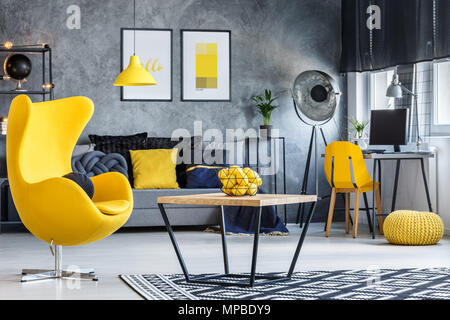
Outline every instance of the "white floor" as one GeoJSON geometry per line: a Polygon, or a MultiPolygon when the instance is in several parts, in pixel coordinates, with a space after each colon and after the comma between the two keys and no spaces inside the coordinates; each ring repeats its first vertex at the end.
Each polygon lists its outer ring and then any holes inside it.
{"type": "MultiPolygon", "coordinates": [[[[0,234],[0,299],[139,299],[141,298],[118,278],[118,274],[169,273],[182,273],[166,231],[148,231],[124,232],[117,233],[99,242],[79,247],[68,247],[63,249],[64,257],[64,265],[76,265],[95,268],[99,278],[99,282],[85,281],[48,280],[39,282],[20,283],[20,272],[21,268],[52,268],[52,257],[47,245],[27,233],[12,233],[0,234]]],[[[343,232],[343,223],[334,223],[330,237],[324,238],[323,224],[312,224],[302,250],[296,270],[321,270],[377,268],[450,267],[450,238],[444,238],[437,246],[390,246],[381,235],[375,241],[370,238],[367,229],[360,225],[360,235],[356,240],[343,232]]],[[[215,272],[222,272],[221,235],[196,231],[180,231],[176,233],[190,273],[215,272]]],[[[263,272],[287,270],[300,233],[298,225],[290,225],[291,235],[287,237],[261,237],[257,271],[263,272]]],[[[231,272],[249,272],[252,238],[245,236],[228,236],[231,272]]]]}

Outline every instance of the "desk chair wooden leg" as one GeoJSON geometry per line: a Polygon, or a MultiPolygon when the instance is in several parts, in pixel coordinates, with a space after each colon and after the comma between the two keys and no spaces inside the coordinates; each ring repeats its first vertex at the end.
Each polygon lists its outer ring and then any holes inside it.
{"type": "Polygon", "coordinates": [[[349,233],[350,215],[350,193],[345,193],[345,229],[347,234],[349,233]]]}
{"type": "Polygon", "coordinates": [[[332,222],[334,211],[336,196],[336,189],[334,188],[332,188],[332,193],[331,193],[329,210],[327,222],[326,231],[326,237],[328,237],[329,236],[332,222]]]}
{"type": "MultiPolygon", "coordinates": [[[[376,195],[376,199],[377,211],[378,214],[382,214],[381,198],[381,194],[380,189],[377,185],[376,195]]],[[[380,234],[384,234],[383,229],[383,217],[378,215],[379,229],[380,234]]]]}
{"type": "Polygon", "coordinates": [[[359,210],[360,204],[360,192],[357,188],[355,191],[355,193],[354,210],[353,229],[353,238],[356,238],[357,236],[359,210]]]}

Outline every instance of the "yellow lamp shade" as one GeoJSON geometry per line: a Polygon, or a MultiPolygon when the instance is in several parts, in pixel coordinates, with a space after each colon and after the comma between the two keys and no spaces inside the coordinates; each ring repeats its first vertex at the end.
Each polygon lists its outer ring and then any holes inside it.
{"type": "Polygon", "coordinates": [[[133,55],[130,58],[129,66],[119,74],[114,83],[114,86],[136,86],[155,85],[157,84],[152,76],[141,64],[138,56],[133,55]]]}

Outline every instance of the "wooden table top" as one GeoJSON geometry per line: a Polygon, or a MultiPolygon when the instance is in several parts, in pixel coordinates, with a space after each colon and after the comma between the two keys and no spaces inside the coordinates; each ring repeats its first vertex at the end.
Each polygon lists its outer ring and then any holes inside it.
{"type": "Polygon", "coordinates": [[[254,196],[229,196],[223,193],[211,193],[207,194],[182,195],[174,196],[168,196],[158,197],[158,204],[189,204],[196,205],[241,206],[255,207],[277,205],[278,205],[313,202],[317,201],[317,196],[315,195],[280,194],[258,194],[254,196]]]}

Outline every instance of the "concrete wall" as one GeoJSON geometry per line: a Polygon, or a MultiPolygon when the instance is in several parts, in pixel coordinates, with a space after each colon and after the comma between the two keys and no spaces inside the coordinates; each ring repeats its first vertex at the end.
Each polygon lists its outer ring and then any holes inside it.
{"type": "MultiPolygon", "coordinates": [[[[8,40],[17,44],[43,42],[49,43],[55,53],[53,66],[56,98],[78,95],[88,96],[95,102],[96,111],[79,142],[86,142],[88,133],[121,135],[145,131],[154,136],[170,136],[174,129],[185,128],[192,132],[194,120],[202,120],[204,129],[217,128],[225,132],[225,128],[258,128],[263,121],[249,102],[249,97],[267,88],[277,91],[290,88],[296,76],[304,70],[319,69],[330,74],[342,83],[338,73],[340,50],[340,0],[278,0],[164,0],[137,0],[136,26],[144,28],[172,28],[174,32],[173,50],[173,102],[120,102],[119,88],[111,85],[120,70],[120,28],[133,26],[133,6],[131,1],[107,0],[60,0],[56,1],[32,0],[23,1],[3,0],[0,9],[0,43],[8,40]],[[183,28],[204,29],[230,29],[232,34],[232,102],[180,102],[180,36],[178,31],[183,28]],[[81,30],[70,30],[66,27],[67,9],[72,3],[81,7],[81,30]]],[[[286,95],[279,100],[280,108],[273,113],[273,124],[287,140],[287,192],[299,192],[311,128],[305,126],[296,118],[290,97],[286,95]]],[[[344,96],[335,119],[323,127],[329,142],[347,134],[343,117],[346,113],[346,97],[344,96]]],[[[32,56],[34,70],[26,87],[40,87],[40,60],[32,56]]],[[[6,116],[12,96],[0,96],[0,115],[6,116]]],[[[5,138],[1,137],[0,142],[1,176],[5,176],[5,138]]],[[[320,168],[321,189],[324,194],[329,191],[324,179],[321,161],[320,168]]],[[[12,88],[14,84],[0,82],[0,90],[12,88]]],[[[321,214],[326,214],[327,201],[318,207],[321,214]]],[[[295,216],[295,207],[291,207],[288,220],[293,221],[295,216]]]]}

